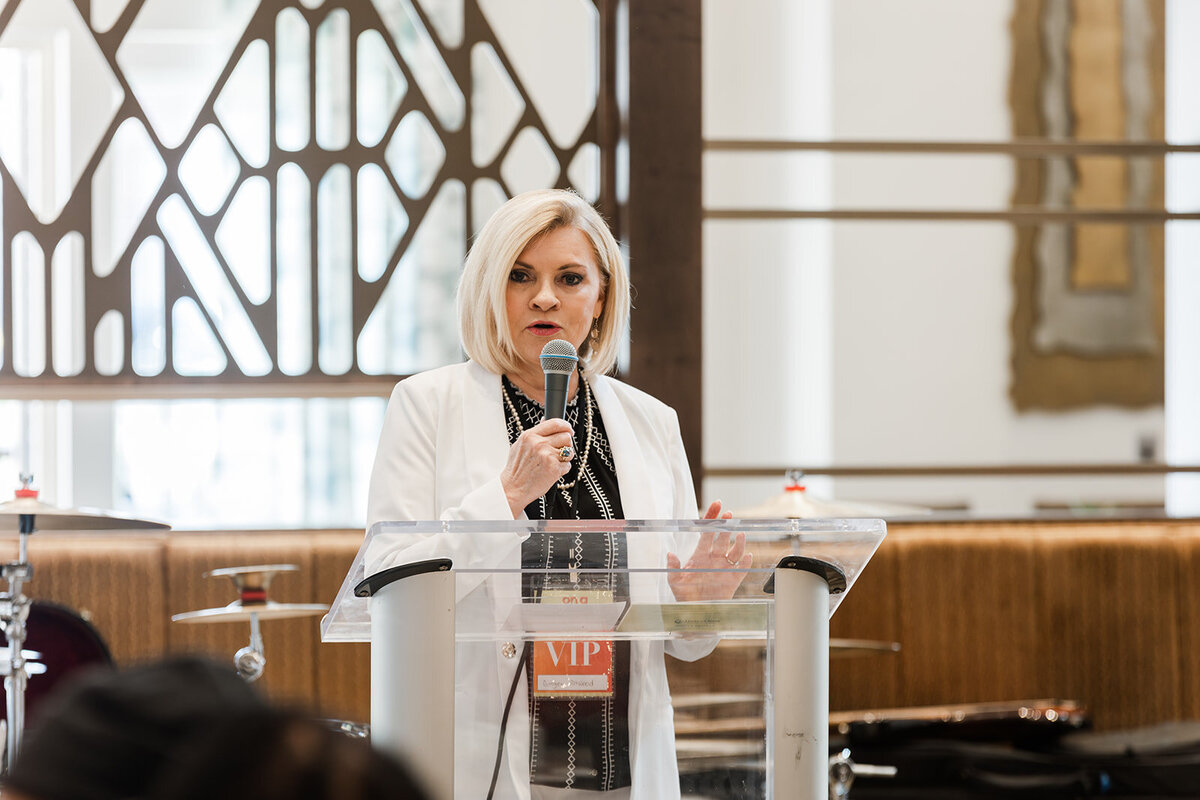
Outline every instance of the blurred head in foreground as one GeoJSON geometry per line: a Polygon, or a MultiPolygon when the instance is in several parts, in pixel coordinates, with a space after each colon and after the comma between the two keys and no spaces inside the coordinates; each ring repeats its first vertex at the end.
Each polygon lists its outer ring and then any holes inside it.
{"type": "Polygon", "coordinates": [[[5,786],[5,796],[25,800],[114,800],[137,797],[146,800],[188,800],[192,798],[331,800],[377,798],[425,798],[404,769],[361,739],[352,739],[298,714],[273,708],[231,670],[207,661],[189,658],[139,667],[125,671],[90,674],[66,688],[44,710],[37,726],[29,731],[5,786]]]}

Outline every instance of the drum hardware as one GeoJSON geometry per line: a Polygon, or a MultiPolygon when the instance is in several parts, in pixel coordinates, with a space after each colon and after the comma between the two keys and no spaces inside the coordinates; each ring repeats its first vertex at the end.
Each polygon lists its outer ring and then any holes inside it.
{"type": "MultiPolygon", "coordinates": [[[[25,692],[28,679],[33,672],[25,658],[24,640],[31,601],[22,591],[24,583],[32,580],[32,568],[28,560],[28,538],[35,530],[34,515],[19,515],[19,550],[18,561],[5,563],[0,569],[0,576],[7,582],[8,590],[0,595],[0,622],[8,643],[7,658],[3,668],[7,723],[4,762],[6,772],[19,752],[20,739],[25,717],[25,692]]],[[[21,475],[23,487],[17,491],[17,498],[28,497],[35,491],[28,488],[33,476],[21,475]]]]}
{"type": "Polygon", "coordinates": [[[226,606],[176,614],[171,617],[173,622],[192,623],[250,621],[250,643],[236,652],[233,661],[238,674],[249,683],[261,677],[267,663],[260,626],[261,620],[287,619],[324,614],[329,606],[322,604],[306,604],[278,603],[268,599],[267,589],[277,573],[298,571],[299,566],[288,564],[265,565],[224,568],[205,572],[203,577],[230,577],[238,594],[238,598],[226,606]]]}
{"type": "Polygon", "coordinates": [[[37,490],[31,488],[33,475],[23,471],[20,475],[21,487],[16,490],[14,499],[0,504],[0,531],[16,529],[18,536],[18,560],[0,565],[0,576],[7,584],[7,591],[0,593],[0,626],[7,640],[7,656],[0,668],[6,695],[3,771],[6,772],[18,754],[26,717],[25,698],[29,675],[46,673],[46,666],[30,660],[30,654],[38,655],[22,647],[27,636],[27,623],[33,601],[23,593],[23,584],[32,581],[33,571],[28,554],[28,537],[38,530],[113,530],[146,529],[165,530],[171,527],[162,523],[121,517],[101,511],[59,508],[39,501],[37,490]]]}
{"type": "MultiPolygon", "coordinates": [[[[47,665],[30,660],[28,656],[25,656],[24,669],[27,675],[38,675],[45,674],[47,669],[47,665]]],[[[10,665],[7,663],[0,663],[0,675],[6,676],[10,674],[10,665]]],[[[27,653],[31,651],[23,651],[27,653]]]]}
{"type": "Polygon", "coordinates": [[[369,724],[337,719],[324,719],[319,722],[330,730],[353,739],[370,739],[370,728],[369,724]]]}

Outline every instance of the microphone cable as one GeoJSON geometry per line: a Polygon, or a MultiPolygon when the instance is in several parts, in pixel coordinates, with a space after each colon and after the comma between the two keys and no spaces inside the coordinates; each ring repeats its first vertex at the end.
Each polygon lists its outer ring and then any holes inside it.
{"type": "Polygon", "coordinates": [[[530,644],[526,642],[511,685],[505,705],[500,726],[494,769],[486,800],[492,800],[498,780],[498,775],[501,765],[506,728],[515,694],[520,679],[525,670],[530,651],[530,644]]]}
{"type": "MultiPolygon", "coordinates": [[[[539,356],[539,362],[545,377],[545,418],[565,418],[567,392],[571,375],[578,366],[579,360],[576,348],[567,340],[555,339],[546,343],[539,356]]],[[[487,800],[493,799],[502,760],[506,729],[517,687],[529,660],[532,644],[526,641],[507,697],[501,721],[492,778],[487,795],[487,800]]],[[[577,508],[579,482],[577,478],[573,497],[577,508]]],[[[543,516],[549,518],[548,510],[544,504],[543,516]]],[[[581,478],[584,466],[580,464],[578,468],[581,478]]],[[[516,419],[520,424],[520,415],[516,419]]]]}

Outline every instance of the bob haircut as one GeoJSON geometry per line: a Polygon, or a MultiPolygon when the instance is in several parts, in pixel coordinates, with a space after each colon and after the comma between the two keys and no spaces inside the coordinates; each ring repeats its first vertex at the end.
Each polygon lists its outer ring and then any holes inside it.
{"type": "Polygon", "coordinates": [[[592,206],[575,193],[567,190],[538,190],[519,194],[500,207],[482,228],[470,250],[458,285],[457,302],[461,341],[468,357],[493,373],[503,374],[517,369],[518,358],[508,325],[506,299],[509,276],[521,252],[534,241],[552,231],[568,227],[580,230],[590,240],[601,276],[605,296],[594,347],[590,336],[580,348],[579,354],[584,371],[589,374],[606,374],[614,368],[630,310],[630,288],[627,270],[616,242],[604,220],[592,206]]]}

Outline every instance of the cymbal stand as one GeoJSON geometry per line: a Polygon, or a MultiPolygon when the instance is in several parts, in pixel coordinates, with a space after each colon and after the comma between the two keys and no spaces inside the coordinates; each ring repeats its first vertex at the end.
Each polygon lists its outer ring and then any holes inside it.
{"type": "Polygon", "coordinates": [[[224,607],[205,609],[173,615],[171,621],[188,623],[250,620],[250,643],[234,653],[234,665],[238,674],[247,682],[252,682],[261,677],[266,665],[263,640],[260,625],[262,620],[283,619],[321,613],[328,609],[326,605],[310,604],[283,604],[271,602],[268,598],[268,587],[277,573],[298,571],[299,567],[291,563],[220,568],[204,573],[205,577],[230,577],[238,594],[238,599],[224,607]]]}
{"type": "Polygon", "coordinates": [[[263,641],[260,629],[260,622],[257,613],[250,613],[250,641],[248,646],[240,649],[235,653],[234,662],[237,673],[248,683],[253,682],[261,676],[266,664],[263,641]]]}
{"type": "MultiPolygon", "coordinates": [[[[28,558],[27,539],[35,530],[35,518],[33,514],[20,514],[19,519],[19,548],[18,561],[0,564],[0,576],[8,583],[8,590],[0,595],[0,622],[7,640],[7,660],[0,666],[6,694],[6,746],[4,756],[4,772],[8,771],[18,754],[25,716],[25,693],[31,665],[26,663],[23,647],[26,636],[26,623],[32,602],[22,591],[24,583],[32,579],[32,568],[28,558]]],[[[21,475],[26,487],[17,494],[34,491],[28,489],[31,476],[21,475]]]]}

